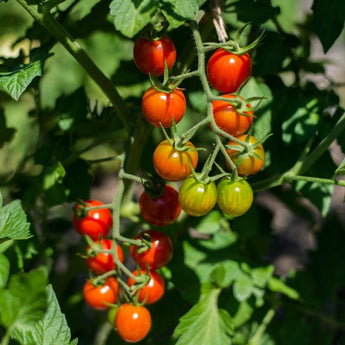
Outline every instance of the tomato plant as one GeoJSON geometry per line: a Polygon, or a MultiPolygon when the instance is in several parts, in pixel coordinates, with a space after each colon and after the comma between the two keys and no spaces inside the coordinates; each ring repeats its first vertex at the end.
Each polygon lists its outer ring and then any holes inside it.
{"type": "MultiPolygon", "coordinates": [[[[262,168],[264,164],[265,160],[265,154],[263,146],[260,144],[255,146],[258,140],[253,136],[249,136],[249,140],[246,135],[243,135],[237,138],[244,142],[248,140],[249,145],[249,151],[247,154],[246,152],[242,153],[233,149],[226,149],[227,153],[236,165],[239,161],[239,165],[237,167],[238,174],[241,176],[254,175],[258,173],[262,168]],[[250,152],[253,145],[253,154],[250,152]]],[[[233,145],[238,146],[241,145],[233,141],[229,141],[227,145],[233,145]]],[[[228,163],[228,165],[231,170],[231,167],[228,163]]]]}
{"type": "Polygon", "coordinates": [[[97,309],[104,310],[109,308],[108,304],[112,304],[116,303],[117,299],[118,289],[119,289],[117,280],[112,277],[108,277],[103,284],[95,285],[90,279],[85,282],[83,289],[83,295],[85,300],[92,308],[97,309]]]}
{"type": "Polygon", "coordinates": [[[112,220],[112,215],[109,209],[105,208],[99,208],[89,211],[84,214],[84,207],[92,207],[105,205],[103,203],[97,200],[88,200],[83,204],[78,204],[75,208],[73,216],[73,224],[78,233],[82,235],[87,235],[93,239],[93,240],[97,240],[101,237],[105,237],[111,229],[113,223],[112,220]]]}
{"type": "Polygon", "coordinates": [[[243,83],[250,77],[252,68],[251,65],[251,60],[249,54],[247,53],[240,55],[229,52],[224,49],[220,48],[212,55],[208,61],[207,68],[207,75],[210,83],[215,89],[222,93],[235,93],[243,83]]]}
{"type": "Polygon", "coordinates": [[[177,181],[181,180],[185,178],[191,173],[190,163],[195,170],[198,162],[198,153],[195,149],[195,146],[189,141],[184,144],[185,148],[180,150],[174,147],[174,145],[167,140],[160,142],[154,151],[153,156],[153,160],[154,168],[158,175],[164,179],[168,181],[177,181]]]}
{"type": "MultiPolygon", "coordinates": [[[[245,111],[241,115],[238,111],[235,106],[225,101],[216,100],[212,102],[213,112],[213,116],[216,123],[219,128],[231,135],[237,137],[246,132],[252,123],[253,121],[253,113],[251,110],[245,111]]],[[[235,95],[230,94],[220,96],[225,98],[234,99],[235,95]]],[[[249,104],[247,104],[246,107],[251,108],[249,104]]]]}
{"type": "Polygon", "coordinates": [[[142,109],[145,119],[152,125],[156,127],[160,127],[161,125],[166,128],[171,127],[173,122],[172,118],[176,124],[181,120],[185,113],[186,109],[186,102],[185,97],[181,89],[177,88],[166,92],[158,90],[151,86],[144,94],[142,98],[142,109]]]}
{"type": "Polygon", "coordinates": [[[217,198],[217,189],[215,183],[213,182],[206,183],[202,181],[198,181],[195,177],[191,175],[184,180],[181,185],[179,191],[179,201],[183,210],[188,214],[194,216],[201,216],[206,214],[215,206],[217,198]]]}
{"type": "Polygon", "coordinates": [[[139,37],[136,41],[134,45],[133,51],[133,55],[134,61],[139,70],[146,74],[153,74],[153,73],[157,76],[161,76],[164,72],[164,67],[166,63],[168,69],[171,69],[175,62],[176,58],[176,49],[174,43],[169,37],[165,36],[161,38],[154,40],[150,40],[143,37],[139,37]]]}
{"type": "MultiPolygon", "coordinates": [[[[147,272],[149,276],[149,281],[145,286],[141,288],[138,295],[138,299],[140,303],[151,304],[155,303],[161,299],[164,294],[165,290],[165,283],[163,277],[156,271],[151,269],[147,272]]],[[[131,287],[135,282],[133,278],[129,277],[127,284],[131,287]]],[[[146,274],[146,268],[142,267],[140,270],[140,274],[142,275],[146,274]]],[[[136,276],[138,276],[138,270],[131,272],[136,276]]]]}
{"type": "Polygon", "coordinates": [[[247,181],[243,179],[239,180],[231,180],[227,178],[223,178],[217,185],[217,203],[220,209],[226,214],[231,216],[236,217],[240,216],[246,213],[250,208],[252,204],[253,200],[253,193],[252,189],[250,185],[247,181]]]}
{"type": "MultiPolygon", "coordinates": [[[[115,264],[114,259],[112,254],[107,252],[92,253],[92,249],[89,245],[86,249],[88,256],[86,259],[86,264],[90,270],[97,274],[101,274],[115,269],[115,264]]],[[[113,245],[113,241],[109,239],[102,239],[99,241],[95,241],[95,245],[100,247],[101,251],[102,250],[110,251],[113,245]]],[[[121,246],[117,245],[116,247],[117,255],[120,261],[123,262],[123,252],[121,246]]]]}
{"type": "Polygon", "coordinates": [[[151,320],[151,315],[147,308],[143,306],[138,306],[127,303],[123,303],[119,308],[116,314],[115,319],[115,328],[121,338],[126,341],[131,343],[135,343],[140,341],[146,337],[150,330],[152,321],[151,320]]]}
{"type": "Polygon", "coordinates": [[[141,214],[145,220],[151,224],[159,226],[166,226],[174,222],[178,217],[180,213],[181,209],[178,198],[178,192],[174,188],[169,185],[165,185],[163,194],[157,197],[149,197],[145,191],[142,192],[139,199],[139,205],[141,214]]]}
{"type": "Polygon", "coordinates": [[[130,252],[132,256],[136,263],[142,267],[148,266],[149,268],[156,269],[161,267],[167,264],[170,260],[172,256],[173,247],[170,238],[165,234],[159,231],[153,230],[150,230],[139,233],[134,239],[145,239],[149,242],[150,246],[146,251],[142,251],[136,246],[132,245],[130,248],[130,252]]]}

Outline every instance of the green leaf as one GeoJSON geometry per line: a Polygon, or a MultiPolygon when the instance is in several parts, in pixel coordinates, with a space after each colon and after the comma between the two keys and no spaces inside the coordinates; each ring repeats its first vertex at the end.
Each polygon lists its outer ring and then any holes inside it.
{"type": "Polygon", "coordinates": [[[32,236],[29,231],[30,225],[27,221],[27,217],[25,213],[19,200],[16,200],[5,206],[0,208],[0,238],[8,238],[16,240],[26,239],[32,236]]]}
{"type": "Polygon", "coordinates": [[[251,278],[247,274],[243,273],[235,280],[233,287],[233,292],[236,299],[240,302],[242,302],[246,300],[252,295],[254,286],[253,287],[253,282],[251,278]]]}
{"type": "Polygon", "coordinates": [[[345,157],[342,162],[341,162],[337,168],[334,173],[334,178],[336,175],[340,175],[345,176],[345,157]]]}
{"type": "Polygon", "coordinates": [[[62,345],[73,345],[78,343],[77,338],[71,342],[71,333],[66,320],[65,315],[61,313],[60,307],[54,291],[51,285],[48,285],[46,289],[48,308],[43,319],[39,321],[29,330],[22,330],[16,329],[13,337],[23,345],[53,345],[57,344],[62,345]]]}
{"type": "Polygon", "coordinates": [[[228,313],[224,310],[219,310],[217,305],[220,289],[213,289],[206,295],[195,305],[190,309],[188,313],[181,317],[179,323],[174,332],[174,337],[178,338],[176,345],[227,345],[231,344],[231,339],[230,337],[233,331],[233,323],[228,313]]]}
{"type": "Polygon", "coordinates": [[[235,315],[233,316],[233,320],[235,328],[237,328],[244,324],[250,319],[253,312],[254,312],[254,308],[249,304],[247,300],[240,303],[235,315]]]}
{"type": "Polygon", "coordinates": [[[8,280],[9,274],[10,265],[9,261],[6,256],[5,256],[2,254],[0,254],[0,288],[4,288],[6,285],[8,280]]]}
{"type": "Polygon", "coordinates": [[[213,234],[217,232],[220,228],[220,221],[222,217],[221,212],[215,210],[210,212],[205,216],[204,217],[203,216],[195,227],[195,231],[196,230],[201,233],[206,234],[213,234]]]}
{"type": "Polygon", "coordinates": [[[46,168],[45,171],[43,178],[43,189],[46,190],[52,187],[57,183],[61,183],[63,178],[66,174],[65,170],[63,166],[60,162],[57,162],[52,166],[46,168]]]}
{"type": "Polygon", "coordinates": [[[47,271],[43,268],[39,268],[28,273],[20,273],[11,276],[8,289],[0,291],[0,312],[1,324],[7,328],[14,328],[27,329],[33,326],[38,321],[42,319],[45,313],[47,306],[47,301],[45,289],[47,281],[47,271]]]}
{"type": "Polygon", "coordinates": [[[249,22],[255,24],[260,24],[265,22],[271,18],[279,14],[279,7],[273,7],[270,1],[241,0],[241,1],[236,2],[236,12],[239,20],[245,23],[249,22]]]}
{"type": "Polygon", "coordinates": [[[269,266],[254,268],[251,271],[251,275],[253,279],[253,283],[257,286],[262,288],[266,286],[267,283],[272,276],[274,272],[274,266],[270,265],[269,266]]]}
{"type": "Polygon", "coordinates": [[[295,290],[292,288],[288,286],[281,280],[275,277],[271,277],[269,281],[268,282],[268,286],[270,290],[276,292],[280,292],[292,299],[299,299],[299,293],[295,290]]]}
{"type": "Polygon", "coordinates": [[[131,38],[135,35],[148,24],[149,24],[158,6],[158,0],[113,0],[110,5],[110,13],[114,18],[114,22],[115,28],[121,32],[124,36],[131,38]]]}
{"type": "Polygon", "coordinates": [[[42,61],[36,61],[32,63],[19,68],[12,72],[0,73],[0,90],[2,90],[8,94],[17,101],[21,95],[27,88],[35,77],[43,75],[42,74],[43,65],[42,61]]]}

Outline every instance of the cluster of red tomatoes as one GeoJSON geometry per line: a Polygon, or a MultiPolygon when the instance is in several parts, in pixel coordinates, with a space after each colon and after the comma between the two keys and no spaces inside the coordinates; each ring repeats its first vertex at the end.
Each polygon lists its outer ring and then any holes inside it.
{"type": "Polygon", "coordinates": [[[116,270],[116,259],[122,263],[124,259],[123,251],[120,245],[116,244],[116,249],[113,251],[114,241],[107,237],[113,225],[112,214],[108,208],[103,208],[103,203],[97,200],[88,200],[76,206],[73,216],[73,223],[76,230],[82,235],[86,235],[92,240],[92,244],[87,246],[86,263],[93,276],[86,281],[83,290],[84,299],[93,309],[104,310],[109,309],[110,320],[121,338],[129,342],[138,342],[146,336],[151,327],[151,316],[149,311],[144,305],[155,303],[162,297],[165,291],[165,283],[163,277],[156,271],[169,262],[172,255],[172,243],[169,237],[160,231],[154,230],[143,231],[136,236],[135,240],[145,240],[147,244],[147,250],[140,250],[140,246],[130,245],[130,253],[139,268],[132,272],[133,277],[129,277],[125,283],[128,288],[134,287],[136,283],[135,277],[142,275],[147,277],[147,282],[140,289],[133,289],[137,304],[128,302],[122,292],[123,288],[119,283],[120,272],[116,270]]]}

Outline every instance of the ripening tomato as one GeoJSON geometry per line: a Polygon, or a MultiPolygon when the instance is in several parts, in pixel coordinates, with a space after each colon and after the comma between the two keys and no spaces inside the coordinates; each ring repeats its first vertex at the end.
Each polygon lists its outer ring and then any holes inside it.
{"type": "Polygon", "coordinates": [[[178,200],[178,192],[172,187],[166,184],[163,194],[157,197],[150,198],[144,190],[139,199],[139,205],[141,214],[145,220],[151,224],[159,226],[166,226],[174,222],[178,217],[181,211],[181,207],[178,200]]]}
{"type": "Polygon", "coordinates": [[[142,108],[143,114],[146,120],[152,125],[156,127],[160,127],[160,123],[165,128],[171,127],[173,123],[171,118],[173,118],[175,123],[177,123],[182,119],[186,109],[186,100],[184,95],[181,89],[176,88],[170,92],[157,91],[154,87],[150,87],[144,94],[142,100],[142,108]]]}
{"type": "Polygon", "coordinates": [[[196,150],[192,150],[196,147],[189,141],[184,145],[189,149],[182,151],[177,150],[168,140],[164,140],[157,146],[154,152],[153,157],[153,161],[154,167],[158,175],[164,179],[168,181],[178,181],[183,179],[192,173],[189,162],[189,160],[194,169],[196,168],[198,161],[198,153],[196,150]]]}
{"type": "MultiPolygon", "coordinates": [[[[79,216],[78,212],[82,212],[82,205],[78,204],[74,210],[73,217],[72,221],[75,228],[81,235],[87,235],[93,239],[93,240],[97,240],[101,237],[105,237],[111,229],[113,223],[112,216],[110,210],[106,208],[102,208],[91,210],[83,217],[83,215],[79,216]]],[[[103,203],[97,200],[86,200],[85,203],[87,207],[100,206],[104,205],[103,203]]]]}
{"type": "MultiPolygon", "coordinates": [[[[100,252],[92,256],[88,256],[86,259],[86,263],[88,267],[92,271],[97,274],[101,274],[115,269],[115,264],[113,256],[111,253],[100,252]]],[[[110,251],[113,245],[113,241],[109,239],[103,239],[100,241],[95,241],[95,245],[99,245],[100,249],[110,251]]],[[[123,252],[121,246],[117,245],[116,249],[117,251],[117,255],[120,261],[123,262],[123,252]]],[[[88,252],[92,249],[88,245],[86,251],[88,252]]]]}
{"type": "Polygon", "coordinates": [[[83,295],[86,302],[92,307],[96,309],[104,310],[109,308],[109,304],[114,304],[117,299],[118,287],[118,283],[116,279],[112,277],[108,277],[104,283],[100,285],[94,285],[90,279],[86,281],[83,290],[83,295]]]}
{"type": "MultiPolygon", "coordinates": [[[[156,302],[161,299],[165,291],[165,283],[163,277],[159,273],[152,269],[151,268],[148,272],[150,279],[148,283],[139,291],[138,299],[140,303],[145,302],[145,304],[152,304],[156,302]]],[[[134,278],[129,277],[127,284],[128,286],[132,286],[135,282],[134,278]]],[[[146,274],[146,268],[142,267],[140,271],[141,276],[146,274]]],[[[136,276],[138,276],[138,270],[131,272],[136,276]]]]}
{"type": "Polygon", "coordinates": [[[165,62],[169,71],[174,64],[176,59],[176,49],[174,43],[169,37],[165,36],[160,39],[154,40],[150,40],[143,37],[139,37],[134,44],[133,53],[134,62],[139,70],[146,74],[150,74],[155,73],[156,76],[160,76],[164,74],[164,68],[165,62]]]}
{"type": "Polygon", "coordinates": [[[144,238],[150,242],[150,248],[143,252],[138,251],[139,247],[132,245],[130,248],[130,252],[133,258],[138,265],[142,267],[148,267],[153,269],[157,269],[167,264],[170,260],[172,256],[172,252],[173,248],[172,243],[169,237],[165,234],[161,232],[154,230],[150,230],[139,233],[134,239],[142,239],[144,238]]]}
{"type": "Polygon", "coordinates": [[[217,90],[222,93],[235,93],[241,85],[251,76],[251,60],[248,53],[241,55],[233,54],[221,48],[214,52],[208,61],[207,70],[208,79],[211,85],[217,90]]]}
{"type": "Polygon", "coordinates": [[[150,330],[152,321],[150,313],[146,307],[140,305],[136,306],[129,303],[123,303],[118,309],[115,318],[115,328],[121,338],[125,341],[131,343],[135,343],[140,341],[146,337],[150,330]]]}
{"type": "Polygon", "coordinates": [[[217,185],[217,203],[220,209],[226,214],[235,217],[240,216],[247,212],[251,206],[253,202],[253,191],[250,185],[247,181],[243,179],[234,181],[227,178],[223,178],[217,185]]]}
{"type": "MultiPolygon", "coordinates": [[[[265,154],[263,146],[260,144],[254,149],[254,153],[258,156],[262,158],[260,159],[255,156],[244,153],[245,157],[242,161],[237,168],[238,175],[242,176],[253,175],[259,172],[262,168],[264,164],[265,160],[265,154]]],[[[239,151],[234,150],[230,149],[225,150],[236,165],[238,159],[243,158],[239,151]]],[[[255,137],[251,136],[249,138],[249,144],[253,145],[258,141],[255,137]]],[[[243,135],[236,138],[244,142],[248,135],[243,135]]],[[[227,145],[241,145],[233,141],[229,141],[227,145]]],[[[231,169],[230,165],[227,166],[231,169]]]]}
{"type": "MultiPolygon", "coordinates": [[[[245,115],[240,114],[235,107],[226,101],[214,100],[212,103],[213,109],[213,113],[214,119],[218,127],[229,134],[236,137],[246,132],[252,123],[253,119],[253,111],[244,111],[243,114],[245,115]]],[[[221,96],[222,97],[231,99],[236,97],[231,94],[226,94],[221,96]]],[[[246,104],[247,108],[251,108],[249,104],[246,104]]]]}
{"type": "Polygon", "coordinates": [[[192,216],[201,216],[207,214],[213,208],[216,203],[217,197],[217,191],[215,183],[213,182],[206,183],[197,181],[193,175],[189,175],[182,183],[180,187],[179,194],[179,199],[182,209],[188,214],[192,216]]]}

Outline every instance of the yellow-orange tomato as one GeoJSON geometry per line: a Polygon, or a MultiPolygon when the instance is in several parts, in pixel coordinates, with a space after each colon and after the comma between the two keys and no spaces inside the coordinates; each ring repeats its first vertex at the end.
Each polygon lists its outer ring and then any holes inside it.
{"type": "MultiPolygon", "coordinates": [[[[246,155],[242,161],[237,167],[238,175],[242,176],[253,175],[259,172],[262,168],[264,164],[265,160],[265,154],[263,146],[260,144],[254,148],[254,153],[260,157],[261,159],[255,156],[251,155],[246,155]]],[[[226,149],[227,153],[236,165],[238,160],[243,158],[240,152],[232,149],[226,149]]],[[[258,140],[254,137],[250,135],[248,143],[251,145],[255,144],[258,140]]],[[[244,142],[246,139],[247,135],[243,135],[238,137],[238,139],[244,142]]],[[[241,145],[233,141],[229,141],[227,145],[241,145]]],[[[231,167],[228,163],[228,166],[231,170],[231,167]]]]}

